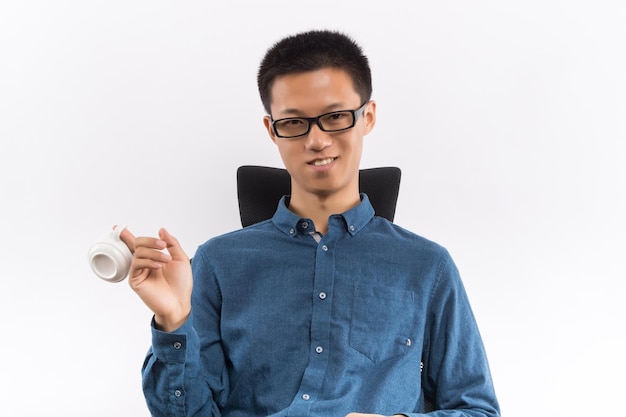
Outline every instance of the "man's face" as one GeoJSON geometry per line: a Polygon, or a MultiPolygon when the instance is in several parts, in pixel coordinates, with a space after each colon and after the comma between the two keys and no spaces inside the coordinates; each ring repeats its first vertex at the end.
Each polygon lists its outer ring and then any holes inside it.
{"type": "MultiPolygon", "coordinates": [[[[353,200],[358,191],[358,174],[364,136],[371,131],[375,123],[375,101],[367,104],[362,114],[353,128],[338,132],[324,132],[313,122],[308,134],[294,138],[277,137],[272,129],[270,117],[265,117],[264,123],[271,138],[278,147],[283,162],[292,179],[292,196],[308,193],[320,196],[334,196],[353,200]]],[[[325,68],[319,70],[277,77],[271,89],[271,115],[274,120],[292,117],[314,117],[330,112],[342,110],[356,110],[363,104],[358,93],[354,89],[352,79],[344,70],[325,68]]]]}

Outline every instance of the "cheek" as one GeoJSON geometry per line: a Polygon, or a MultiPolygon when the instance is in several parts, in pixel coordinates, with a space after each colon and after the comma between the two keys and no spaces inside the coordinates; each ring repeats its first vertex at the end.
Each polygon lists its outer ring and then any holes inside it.
{"type": "Polygon", "coordinates": [[[278,148],[279,153],[282,160],[285,166],[288,167],[290,163],[294,158],[294,154],[296,153],[295,147],[290,144],[275,142],[278,148]]]}
{"type": "Polygon", "coordinates": [[[363,148],[363,139],[358,137],[357,138],[353,138],[353,140],[350,144],[349,146],[349,150],[352,159],[360,160],[363,148]]]}

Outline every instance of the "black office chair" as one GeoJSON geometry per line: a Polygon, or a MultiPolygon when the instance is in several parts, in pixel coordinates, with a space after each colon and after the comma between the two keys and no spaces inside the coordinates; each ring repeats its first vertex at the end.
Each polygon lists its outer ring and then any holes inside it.
{"type": "MultiPolygon", "coordinates": [[[[243,227],[271,218],[275,213],[278,202],[283,195],[289,195],[291,191],[291,183],[289,174],[285,169],[260,166],[245,165],[238,168],[237,173],[237,189],[241,222],[243,227]]],[[[367,194],[376,214],[393,222],[400,185],[401,171],[398,167],[382,167],[380,168],[361,169],[359,175],[359,182],[360,192],[367,194]]]]}

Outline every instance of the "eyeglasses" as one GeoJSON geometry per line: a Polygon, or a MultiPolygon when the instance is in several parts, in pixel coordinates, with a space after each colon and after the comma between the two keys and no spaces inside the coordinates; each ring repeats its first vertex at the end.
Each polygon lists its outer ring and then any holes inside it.
{"type": "Polygon", "coordinates": [[[368,102],[364,102],[357,110],[343,110],[326,113],[313,118],[299,117],[295,117],[272,120],[271,124],[275,135],[282,138],[295,138],[307,135],[310,131],[313,122],[324,132],[337,132],[350,129],[355,126],[356,122],[363,112],[368,102]]]}

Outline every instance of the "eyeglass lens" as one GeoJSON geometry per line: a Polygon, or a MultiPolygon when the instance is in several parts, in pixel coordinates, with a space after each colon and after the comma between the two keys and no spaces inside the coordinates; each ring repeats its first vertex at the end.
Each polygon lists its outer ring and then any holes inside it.
{"type": "MultiPolygon", "coordinates": [[[[354,123],[354,116],[352,112],[348,111],[339,111],[320,116],[318,119],[318,124],[322,130],[330,132],[344,130],[350,128],[354,123]]],[[[309,131],[310,125],[310,120],[303,118],[290,118],[288,119],[279,120],[274,124],[277,133],[281,136],[290,137],[304,135],[309,131]]]]}

